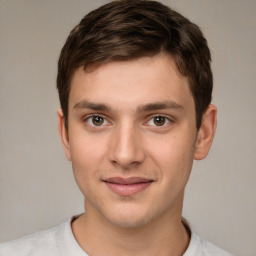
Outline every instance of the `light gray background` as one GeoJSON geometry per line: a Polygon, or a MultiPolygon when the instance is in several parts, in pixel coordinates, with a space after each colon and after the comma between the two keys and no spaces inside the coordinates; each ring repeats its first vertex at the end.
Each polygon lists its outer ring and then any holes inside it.
{"type": "MultiPolygon", "coordinates": [[[[108,1],[60,0],[0,0],[0,157],[1,162],[0,173],[0,242],[16,238],[41,229],[45,229],[62,222],[72,215],[83,212],[83,199],[74,181],[70,163],[65,158],[58,136],[56,111],[59,105],[55,87],[57,60],[61,48],[69,32],[87,12],[108,1]]],[[[256,0],[180,0],[162,1],[179,11],[201,27],[207,38],[212,52],[215,87],[213,101],[218,107],[218,125],[216,137],[210,154],[207,159],[195,163],[190,181],[186,191],[184,215],[199,234],[236,255],[250,256],[255,255],[256,245],[256,206],[255,193],[256,172],[255,168],[256,156],[256,141],[255,137],[256,125],[255,111],[256,75],[255,67],[256,53],[256,0]]]]}

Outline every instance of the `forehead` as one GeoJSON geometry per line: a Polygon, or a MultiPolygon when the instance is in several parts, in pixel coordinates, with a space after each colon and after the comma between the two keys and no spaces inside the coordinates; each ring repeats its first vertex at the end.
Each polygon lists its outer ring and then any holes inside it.
{"type": "Polygon", "coordinates": [[[86,99],[90,101],[102,102],[104,101],[110,104],[114,103],[125,104],[129,106],[134,106],[139,103],[142,104],[147,104],[148,102],[165,101],[172,100],[178,104],[182,102],[191,101],[192,97],[189,87],[188,78],[182,75],[179,71],[172,57],[166,54],[160,54],[153,57],[145,57],[134,60],[118,62],[112,62],[105,64],[93,69],[84,70],[82,67],[76,70],[71,85],[69,105],[71,108],[80,101],[86,99]]]}

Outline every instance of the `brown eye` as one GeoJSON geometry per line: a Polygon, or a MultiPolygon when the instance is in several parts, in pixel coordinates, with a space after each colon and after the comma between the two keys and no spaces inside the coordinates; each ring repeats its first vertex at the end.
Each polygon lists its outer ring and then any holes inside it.
{"type": "Polygon", "coordinates": [[[94,116],[93,115],[92,120],[93,125],[97,126],[101,126],[104,122],[104,118],[103,118],[99,116],[94,116]]]}
{"type": "Polygon", "coordinates": [[[153,118],[153,121],[156,126],[163,126],[166,122],[166,118],[162,116],[157,116],[153,118]]]}

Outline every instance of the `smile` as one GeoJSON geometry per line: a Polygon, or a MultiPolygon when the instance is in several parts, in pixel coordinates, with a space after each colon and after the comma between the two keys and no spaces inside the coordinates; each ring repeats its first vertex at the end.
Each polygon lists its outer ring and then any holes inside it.
{"type": "Polygon", "coordinates": [[[153,181],[153,180],[138,177],[124,178],[118,177],[114,177],[104,180],[104,181],[110,190],[119,195],[124,196],[130,196],[138,193],[144,190],[148,187],[150,186],[153,181]]]}

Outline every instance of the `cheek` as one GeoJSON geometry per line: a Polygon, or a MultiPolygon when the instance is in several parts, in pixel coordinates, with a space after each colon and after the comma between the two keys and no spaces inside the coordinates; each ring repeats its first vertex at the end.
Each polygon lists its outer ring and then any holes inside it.
{"type": "Polygon", "coordinates": [[[101,159],[104,155],[106,151],[106,142],[102,136],[98,136],[95,134],[89,134],[87,133],[81,129],[77,129],[73,131],[72,130],[69,140],[71,157],[72,161],[75,165],[80,165],[85,167],[88,166],[92,166],[95,164],[99,164],[101,159]]]}
{"type": "MultiPolygon", "coordinates": [[[[167,137],[163,140],[155,140],[153,144],[149,145],[150,150],[149,152],[150,156],[158,167],[160,171],[161,178],[163,179],[163,182],[172,182],[176,184],[182,183],[186,182],[190,174],[191,168],[192,168],[194,147],[194,143],[192,138],[176,135],[178,136],[171,136],[167,137]]],[[[148,142],[151,143],[152,141],[148,142]]]]}
{"type": "Polygon", "coordinates": [[[98,180],[100,176],[99,169],[100,171],[100,165],[103,164],[106,150],[104,145],[104,141],[99,138],[94,138],[94,136],[90,136],[82,134],[76,133],[74,131],[73,136],[69,137],[70,143],[70,151],[73,170],[76,181],[81,190],[84,192],[85,189],[89,189],[90,185],[93,181],[98,180]]]}

